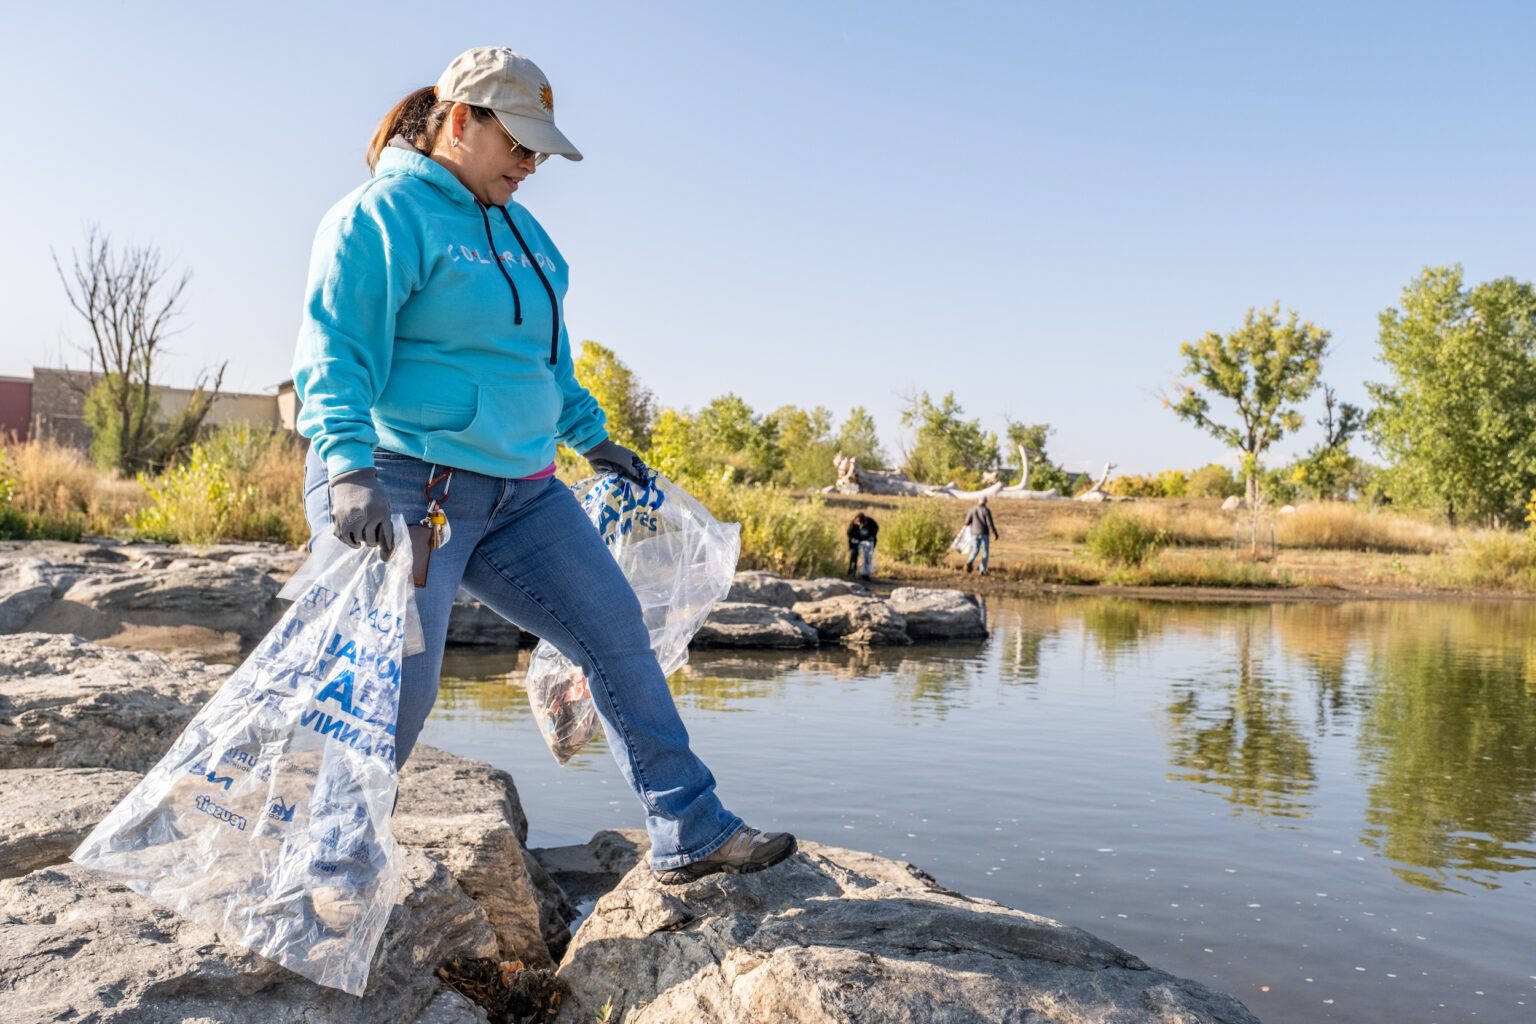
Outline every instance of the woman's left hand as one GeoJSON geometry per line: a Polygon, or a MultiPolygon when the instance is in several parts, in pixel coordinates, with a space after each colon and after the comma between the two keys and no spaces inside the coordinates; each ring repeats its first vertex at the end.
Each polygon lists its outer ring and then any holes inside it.
{"type": "Polygon", "coordinates": [[[609,439],[605,439],[583,454],[585,459],[600,473],[612,472],[623,476],[643,487],[649,484],[652,472],[639,455],[630,449],[609,439]]]}

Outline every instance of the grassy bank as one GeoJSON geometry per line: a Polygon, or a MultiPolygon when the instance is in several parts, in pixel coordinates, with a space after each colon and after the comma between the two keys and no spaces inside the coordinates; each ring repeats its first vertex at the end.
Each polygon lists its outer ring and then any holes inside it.
{"type": "MultiPolygon", "coordinates": [[[[1370,510],[1343,503],[1308,504],[1287,515],[1260,515],[1258,555],[1253,552],[1250,515],[1222,512],[1216,499],[1151,499],[1109,504],[1004,500],[990,502],[1002,538],[993,543],[990,589],[1023,586],[1201,588],[1270,591],[1338,590],[1403,594],[1442,592],[1536,594],[1536,543],[1529,534],[1459,528],[1388,510],[1370,510]],[[1155,538],[1142,560],[1105,558],[1093,547],[1093,534],[1108,518],[1140,527],[1119,532],[1155,538]]],[[[885,523],[920,501],[901,497],[832,495],[821,500],[822,514],[839,528],[861,508],[881,522],[882,575],[930,582],[980,584],[962,571],[963,558],[951,552],[929,565],[893,560],[885,549],[885,523]]],[[[959,530],[970,500],[920,499],[944,518],[951,536],[959,530]]]]}
{"type": "MultiPolygon", "coordinates": [[[[1250,516],[1222,512],[1215,499],[1149,499],[1104,505],[1074,502],[995,500],[992,506],[1002,538],[992,546],[992,570],[985,582],[962,572],[962,558],[947,548],[972,502],[952,499],[815,495],[734,484],[717,477],[688,485],[717,517],[742,523],[742,566],[795,576],[842,573],[846,566],[845,527],[855,511],[866,510],[880,522],[879,575],[882,579],[999,588],[1044,586],[1237,589],[1258,592],[1332,590],[1402,594],[1438,592],[1536,594],[1536,542],[1526,533],[1451,528],[1429,519],[1334,502],[1303,506],[1293,514],[1261,516],[1255,556],[1250,516]]],[[[302,544],[308,533],[302,507],[303,449],[296,439],[282,433],[233,425],[213,431],[186,462],[158,476],[129,479],[96,470],[82,453],[45,440],[0,445],[0,537],[71,539],[93,534],[199,544],[238,540],[302,544]]]]}

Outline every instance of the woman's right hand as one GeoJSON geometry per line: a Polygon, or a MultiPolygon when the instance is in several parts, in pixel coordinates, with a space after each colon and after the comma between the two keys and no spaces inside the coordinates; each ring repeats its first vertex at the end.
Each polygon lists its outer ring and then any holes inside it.
{"type": "Polygon", "coordinates": [[[390,502],[373,466],[341,474],[330,482],[331,509],[336,537],[353,548],[365,544],[379,547],[382,556],[387,560],[391,555],[396,543],[393,531],[390,502]]]}

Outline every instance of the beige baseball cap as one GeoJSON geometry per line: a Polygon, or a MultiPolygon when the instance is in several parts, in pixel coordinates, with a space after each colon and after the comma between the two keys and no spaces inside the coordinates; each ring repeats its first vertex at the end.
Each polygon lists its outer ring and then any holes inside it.
{"type": "Polygon", "coordinates": [[[466,51],[454,59],[443,73],[436,86],[437,100],[460,102],[492,110],[510,135],[525,147],[546,154],[558,154],[573,160],[581,160],[583,156],[555,125],[553,117],[554,99],[547,78],[534,62],[504,47],[477,47],[466,51]]]}

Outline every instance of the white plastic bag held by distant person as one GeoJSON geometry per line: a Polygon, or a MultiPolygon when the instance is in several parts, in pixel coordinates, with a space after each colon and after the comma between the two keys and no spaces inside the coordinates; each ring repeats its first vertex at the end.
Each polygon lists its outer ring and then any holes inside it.
{"type": "MultiPolygon", "coordinates": [[[[420,648],[420,626],[414,621],[410,550],[398,551],[387,564],[371,546],[354,549],[326,535],[281,595],[295,601],[280,622],[189,724],[163,758],[73,853],[73,860],[118,877],[132,889],[317,983],[361,995],[397,891],[398,865],[389,820],[396,794],[394,740],[401,661],[420,648]]],[[[394,517],[395,536],[407,537],[403,517],[394,517]]]]}
{"type": "MultiPolygon", "coordinates": [[[[669,675],[687,662],[688,645],[716,602],[724,598],[731,587],[740,547],[740,525],[717,522],[699,502],[670,480],[656,473],[648,486],[640,487],[622,476],[611,474],[582,481],[573,490],[637,595],[661,671],[669,675]]],[[[584,672],[543,640],[535,649],[524,683],[542,735],[557,761],[563,764],[595,734],[598,720],[584,672]]]]}

